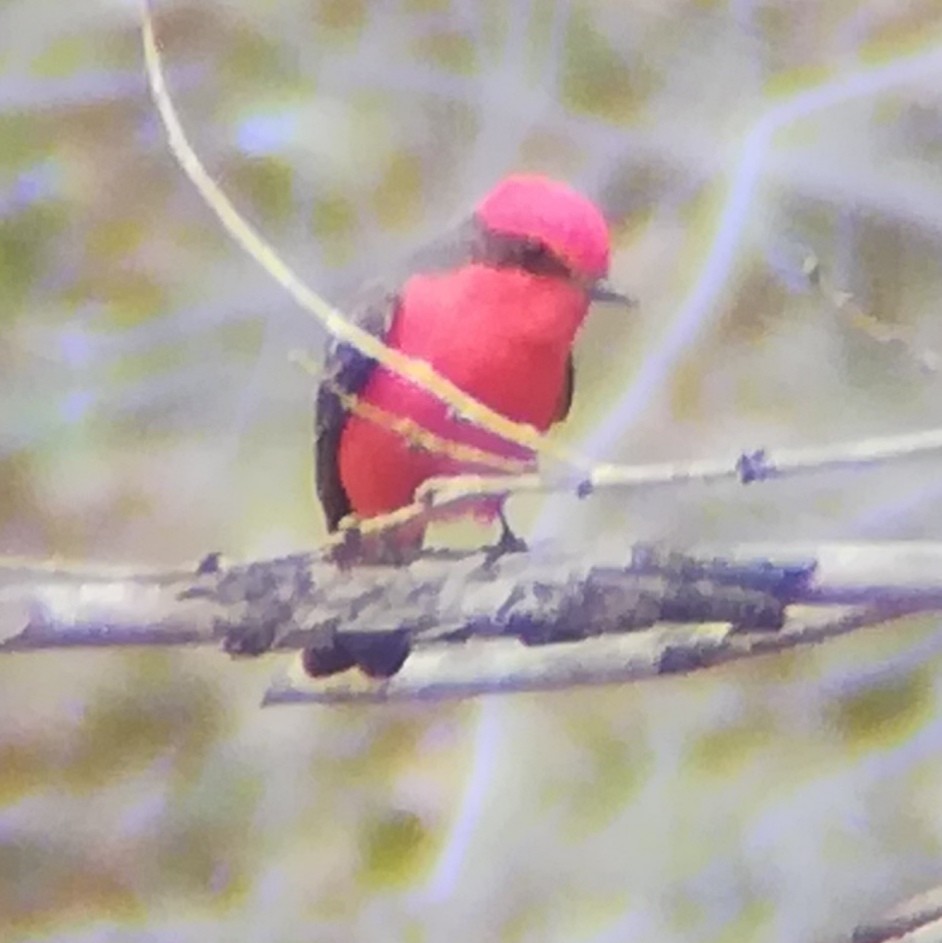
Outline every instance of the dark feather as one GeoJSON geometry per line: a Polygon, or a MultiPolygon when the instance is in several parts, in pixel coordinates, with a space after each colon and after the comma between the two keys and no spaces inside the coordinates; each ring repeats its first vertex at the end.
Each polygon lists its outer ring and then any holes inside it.
{"type": "Polygon", "coordinates": [[[561,422],[567,418],[571,409],[574,394],[575,378],[575,370],[573,357],[571,352],[567,359],[563,387],[562,387],[556,413],[554,417],[554,422],[561,422]]]}
{"type": "MultiPolygon", "coordinates": [[[[334,341],[329,344],[324,365],[324,381],[319,385],[316,396],[315,421],[315,467],[316,491],[324,512],[328,530],[335,531],[343,518],[351,512],[351,504],[340,479],[339,458],[340,441],[348,414],[337,391],[353,394],[361,393],[377,363],[350,345],[334,341]]],[[[388,294],[369,301],[361,301],[361,307],[351,316],[358,325],[376,337],[383,338],[387,335],[398,304],[396,295],[388,294]]]]}

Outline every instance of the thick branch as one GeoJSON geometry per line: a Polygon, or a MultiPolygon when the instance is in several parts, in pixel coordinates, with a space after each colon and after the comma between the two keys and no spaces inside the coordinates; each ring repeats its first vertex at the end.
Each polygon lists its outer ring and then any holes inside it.
{"type": "Polygon", "coordinates": [[[522,690],[631,680],[658,674],[690,671],[728,660],[806,644],[910,612],[942,609],[942,544],[902,544],[703,548],[685,553],[647,546],[600,546],[567,550],[542,548],[489,562],[485,553],[426,553],[408,567],[355,567],[344,570],[319,554],[302,554],[271,561],[219,568],[213,555],[190,572],[94,574],[22,565],[0,566],[0,653],[81,646],[217,644],[235,655],[328,646],[340,639],[352,650],[399,638],[411,653],[400,673],[379,683],[350,672],[334,680],[303,683],[296,675],[277,682],[268,701],[379,699],[462,695],[499,690],[522,690]]]}

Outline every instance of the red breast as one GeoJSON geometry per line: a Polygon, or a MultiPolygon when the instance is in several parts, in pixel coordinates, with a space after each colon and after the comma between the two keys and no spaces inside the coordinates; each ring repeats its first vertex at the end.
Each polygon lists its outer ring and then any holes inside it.
{"type": "MultiPolygon", "coordinates": [[[[583,292],[571,284],[539,278],[516,270],[469,266],[441,276],[416,276],[407,282],[387,343],[408,354],[427,361],[440,373],[481,402],[508,417],[545,431],[553,420],[563,384],[566,360],[588,304],[583,292]]],[[[341,479],[355,513],[366,518],[408,504],[417,486],[431,476],[490,470],[459,463],[444,455],[417,449],[392,430],[355,415],[349,418],[341,440],[340,459],[341,479]]],[[[435,434],[512,458],[529,459],[530,453],[478,427],[453,419],[448,408],[436,396],[382,368],[376,370],[361,395],[366,402],[398,415],[406,416],[435,434]]]]}

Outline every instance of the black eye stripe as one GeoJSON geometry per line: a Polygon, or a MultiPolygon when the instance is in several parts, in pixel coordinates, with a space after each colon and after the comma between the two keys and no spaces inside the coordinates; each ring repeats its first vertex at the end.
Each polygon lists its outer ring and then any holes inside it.
{"type": "Polygon", "coordinates": [[[486,230],[482,229],[473,254],[474,261],[499,268],[516,268],[536,275],[571,280],[574,276],[570,267],[544,244],[536,240],[486,230]]]}
{"type": "Polygon", "coordinates": [[[528,240],[519,240],[509,245],[503,264],[512,267],[518,267],[533,274],[569,278],[571,273],[567,265],[557,256],[543,244],[528,240]]]}

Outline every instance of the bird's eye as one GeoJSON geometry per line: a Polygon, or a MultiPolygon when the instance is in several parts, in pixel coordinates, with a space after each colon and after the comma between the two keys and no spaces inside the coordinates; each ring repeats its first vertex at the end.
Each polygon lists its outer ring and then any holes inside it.
{"type": "Polygon", "coordinates": [[[485,231],[483,240],[472,249],[473,256],[486,264],[519,269],[535,275],[567,279],[571,277],[571,273],[566,263],[555,254],[547,245],[536,239],[485,231]]]}
{"type": "Polygon", "coordinates": [[[522,268],[531,273],[538,275],[568,278],[570,274],[567,265],[546,246],[539,242],[528,242],[519,246],[517,263],[522,268]]]}
{"type": "Polygon", "coordinates": [[[534,242],[526,242],[520,248],[520,262],[524,268],[534,268],[544,264],[547,260],[549,254],[545,246],[540,243],[534,242]]]}

